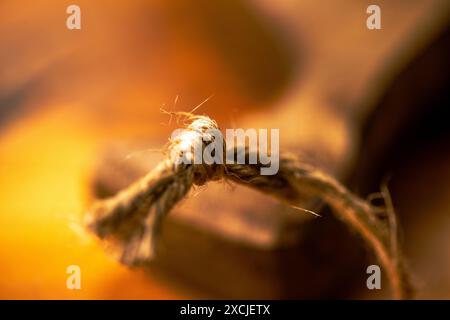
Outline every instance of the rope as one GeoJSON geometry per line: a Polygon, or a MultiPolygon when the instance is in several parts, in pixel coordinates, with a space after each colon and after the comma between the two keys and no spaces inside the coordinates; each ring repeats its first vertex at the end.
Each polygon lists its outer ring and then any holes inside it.
{"type": "MultiPolygon", "coordinates": [[[[185,133],[170,141],[166,159],[145,176],[111,198],[96,202],[86,215],[85,219],[86,227],[101,239],[113,244],[120,250],[121,262],[132,266],[148,261],[153,257],[156,241],[160,232],[162,221],[178,202],[185,198],[193,186],[201,186],[210,181],[224,179],[248,186],[261,192],[270,195],[291,206],[297,206],[310,196],[319,197],[329,205],[336,216],[352,230],[357,233],[374,252],[386,272],[394,298],[401,299],[410,297],[411,293],[408,276],[397,243],[397,235],[395,214],[392,208],[390,197],[384,192],[386,208],[375,206],[353,194],[336,180],[311,164],[303,162],[298,156],[285,153],[279,155],[279,171],[274,175],[260,175],[261,164],[230,164],[226,163],[222,164],[187,164],[179,161],[180,157],[193,148],[196,141],[202,141],[204,149],[211,143],[210,137],[203,137],[210,130],[219,128],[215,121],[205,116],[187,115],[188,124],[185,133]]],[[[249,149],[245,149],[247,160],[251,155],[249,149]]],[[[237,146],[234,151],[238,153],[237,146]]]]}

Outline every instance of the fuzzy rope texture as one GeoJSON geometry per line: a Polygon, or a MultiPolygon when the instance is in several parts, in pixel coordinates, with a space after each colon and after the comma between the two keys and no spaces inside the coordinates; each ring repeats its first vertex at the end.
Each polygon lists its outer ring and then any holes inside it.
{"type": "MultiPolygon", "coordinates": [[[[205,116],[186,115],[187,130],[190,134],[180,136],[169,143],[166,159],[153,170],[111,198],[97,201],[85,216],[85,226],[98,237],[119,249],[121,262],[128,265],[136,265],[150,260],[153,256],[156,241],[164,218],[188,193],[193,186],[201,186],[210,181],[224,179],[250,187],[263,193],[274,197],[291,206],[296,207],[310,197],[317,197],[329,205],[336,216],[352,230],[357,233],[374,252],[387,275],[394,299],[410,298],[411,293],[408,276],[398,247],[395,215],[387,188],[382,188],[385,207],[375,206],[353,194],[336,180],[311,164],[303,162],[298,156],[285,153],[279,154],[279,171],[274,175],[260,175],[261,164],[209,164],[187,164],[177,161],[180,154],[188,146],[192,147],[196,138],[201,138],[210,129],[218,129],[217,122],[205,116]]],[[[209,144],[208,139],[203,139],[203,148],[209,144]]],[[[245,148],[247,159],[251,152],[245,148]]]]}

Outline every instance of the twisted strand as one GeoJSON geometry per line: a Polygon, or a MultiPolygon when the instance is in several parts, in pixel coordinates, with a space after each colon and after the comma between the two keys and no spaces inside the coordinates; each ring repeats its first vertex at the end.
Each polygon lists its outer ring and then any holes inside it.
{"type": "MultiPolygon", "coordinates": [[[[260,174],[261,164],[184,164],[177,161],[181,153],[192,148],[196,138],[201,138],[210,129],[218,129],[217,123],[206,116],[188,116],[190,123],[187,127],[188,134],[169,142],[167,159],[145,176],[113,197],[96,203],[86,215],[85,220],[87,227],[101,239],[114,243],[121,251],[121,261],[131,266],[147,261],[152,257],[162,221],[175,205],[183,199],[194,185],[202,185],[212,180],[228,179],[239,184],[244,184],[265,194],[269,194],[290,205],[296,206],[314,197],[320,198],[330,206],[337,217],[363,238],[367,245],[372,248],[387,273],[394,299],[409,298],[411,293],[408,276],[403,266],[403,261],[398,249],[396,229],[389,226],[397,226],[390,198],[386,198],[386,190],[384,190],[386,206],[382,211],[389,223],[379,217],[380,208],[372,205],[353,194],[336,180],[312,165],[301,161],[299,157],[289,154],[281,154],[278,174],[266,176],[260,174]]],[[[204,148],[210,142],[207,138],[203,143],[204,148]]],[[[250,151],[246,149],[246,160],[250,155],[250,151]]]]}

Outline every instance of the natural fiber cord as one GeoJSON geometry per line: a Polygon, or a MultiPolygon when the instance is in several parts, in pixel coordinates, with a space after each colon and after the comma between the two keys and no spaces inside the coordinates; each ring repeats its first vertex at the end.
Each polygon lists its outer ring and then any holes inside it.
{"type": "MultiPolygon", "coordinates": [[[[265,194],[271,195],[292,206],[297,206],[306,198],[313,196],[318,197],[329,205],[337,217],[364,239],[368,246],[373,249],[389,279],[394,298],[400,299],[410,297],[411,290],[397,242],[396,220],[387,188],[382,190],[386,206],[381,208],[363,200],[350,192],[340,183],[311,164],[302,162],[300,157],[290,154],[279,154],[279,172],[272,176],[260,175],[261,164],[184,164],[177,161],[180,145],[193,144],[196,138],[201,137],[210,129],[218,129],[217,123],[206,116],[185,115],[188,122],[187,130],[192,133],[170,142],[166,159],[149,173],[113,197],[105,200],[98,201],[85,216],[87,227],[100,238],[114,244],[120,251],[122,263],[133,265],[149,260],[153,255],[155,241],[158,235],[163,218],[175,205],[187,195],[191,187],[203,185],[209,181],[225,179],[248,186],[265,194]]],[[[204,140],[204,148],[210,142],[204,140]]]]}

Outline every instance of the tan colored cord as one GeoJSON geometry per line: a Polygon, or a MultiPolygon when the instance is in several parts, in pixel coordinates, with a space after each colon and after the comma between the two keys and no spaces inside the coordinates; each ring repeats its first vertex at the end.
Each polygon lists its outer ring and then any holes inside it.
{"type": "MultiPolygon", "coordinates": [[[[85,217],[86,227],[100,238],[114,244],[120,251],[121,261],[128,265],[135,265],[152,259],[155,245],[162,221],[175,205],[183,199],[194,185],[201,186],[212,180],[227,179],[236,183],[246,185],[265,194],[271,195],[291,206],[298,206],[304,199],[312,196],[319,197],[331,207],[335,215],[362,238],[375,253],[387,275],[391,286],[394,298],[399,299],[409,298],[411,293],[408,278],[397,243],[396,219],[387,189],[382,191],[385,198],[386,208],[377,207],[361,199],[349,191],[336,180],[311,164],[305,163],[297,156],[290,154],[279,154],[279,171],[274,175],[260,175],[261,164],[185,164],[177,161],[181,151],[181,146],[192,145],[197,137],[202,138],[209,129],[218,129],[217,123],[206,116],[187,115],[189,134],[170,141],[166,159],[149,173],[113,197],[96,202],[85,217]]],[[[205,147],[210,143],[202,140],[205,147]]]]}

